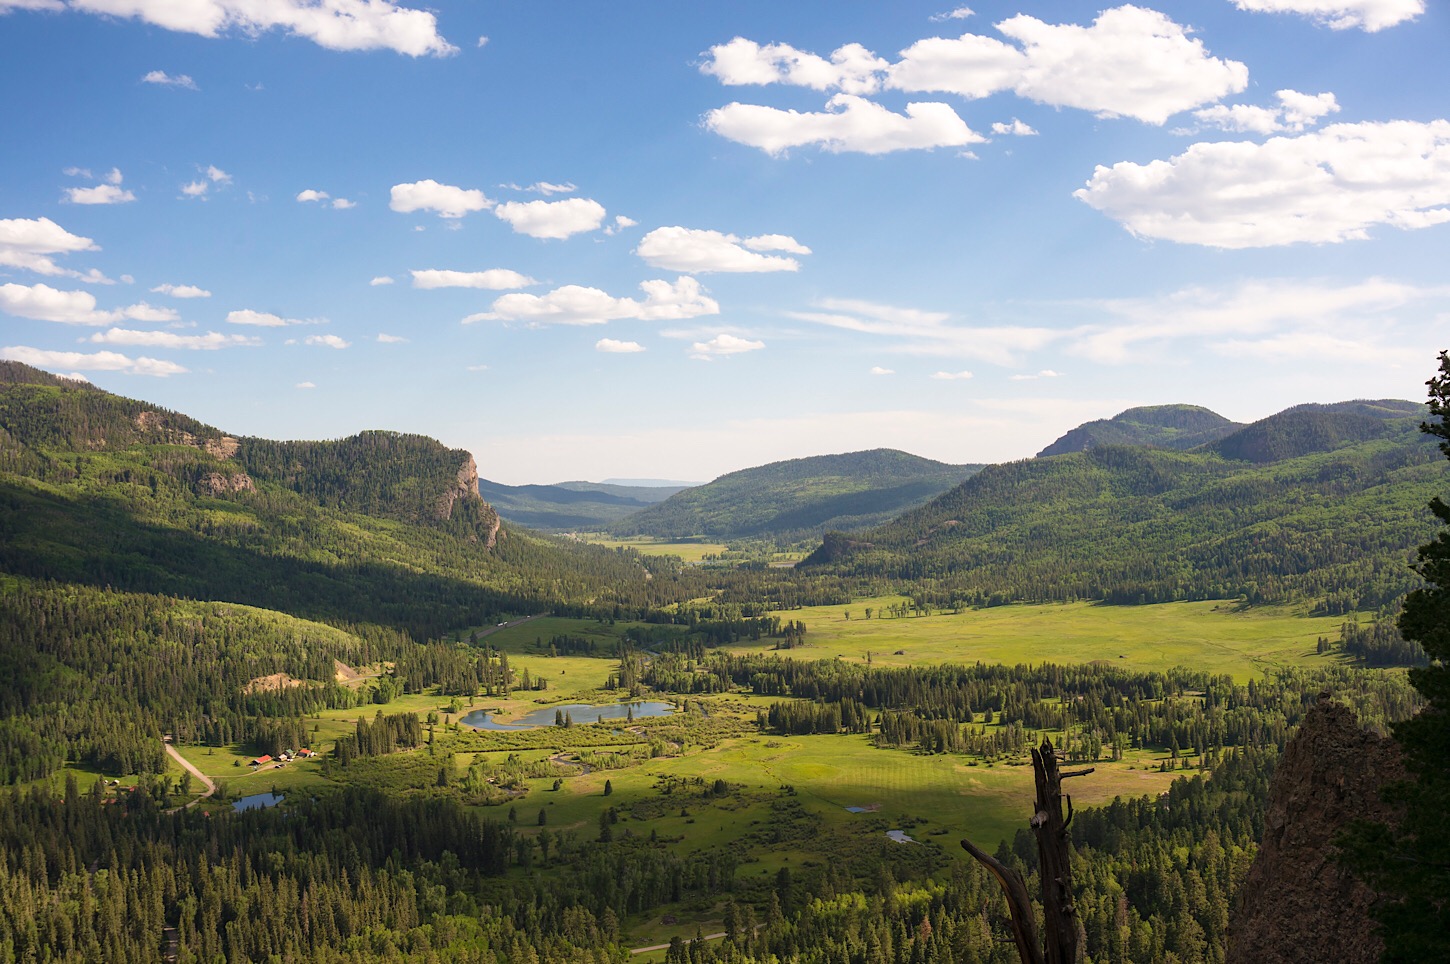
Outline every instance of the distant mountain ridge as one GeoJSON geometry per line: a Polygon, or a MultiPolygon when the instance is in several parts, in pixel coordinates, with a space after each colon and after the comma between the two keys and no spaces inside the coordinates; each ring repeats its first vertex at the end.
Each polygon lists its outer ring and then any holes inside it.
{"type": "Polygon", "coordinates": [[[1038,453],[1038,458],[1086,450],[1104,445],[1148,445],[1177,450],[1186,450],[1227,436],[1243,426],[1205,408],[1191,405],[1177,404],[1131,408],[1111,418],[1087,422],[1069,431],[1038,453]]]}
{"type": "Polygon", "coordinates": [[[1243,597],[1252,602],[1310,599],[1325,613],[1383,606],[1416,584],[1407,560],[1434,528],[1425,506],[1447,483],[1447,466],[1418,430],[1425,407],[1394,400],[1296,406],[1187,451],[1149,445],[1096,445],[1080,451],[988,467],[934,500],[868,532],[829,534],[802,566],[833,575],[897,578],[938,596],[972,602],[1072,599],[1142,602],[1243,597]]]}
{"type": "Polygon", "coordinates": [[[632,486],[576,481],[545,485],[510,486],[480,478],[477,488],[480,494],[508,521],[544,531],[598,531],[617,521],[663,500],[679,491],[682,486],[632,486]]]}
{"type": "Polygon", "coordinates": [[[788,460],[732,472],[704,485],[686,489],[611,526],[609,532],[619,536],[646,536],[663,539],[705,537],[718,539],[765,538],[780,540],[803,539],[831,528],[856,529],[877,524],[948,489],[982,468],[977,465],[950,465],[891,449],[872,450],[788,460]]]}

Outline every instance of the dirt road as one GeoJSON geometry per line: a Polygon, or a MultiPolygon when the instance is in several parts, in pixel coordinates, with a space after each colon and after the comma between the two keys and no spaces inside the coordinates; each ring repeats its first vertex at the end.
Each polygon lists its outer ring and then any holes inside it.
{"type": "Polygon", "coordinates": [[[171,743],[164,743],[164,750],[185,769],[201,782],[206,792],[184,806],[191,807],[215,793],[216,788],[214,782],[180,754],[171,743]]]}

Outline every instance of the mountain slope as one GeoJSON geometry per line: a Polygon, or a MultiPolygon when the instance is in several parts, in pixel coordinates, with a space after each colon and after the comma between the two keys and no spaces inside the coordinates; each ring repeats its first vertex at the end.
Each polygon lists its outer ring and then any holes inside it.
{"type": "Polygon", "coordinates": [[[9,364],[0,374],[0,571],[39,579],[246,604],[337,624],[382,624],[425,638],[505,612],[537,611],[559,605],[643,603],[663,590],[664,580],[649,583],[639,561],[604,550],[499,529],[497,514],[478,494],[472,457],[423,437],[374,432],[330,442],[277,442],[231,436],[183,415],[9,364]]]}
{"type": "Polygon", "coordinates": [[[1068,432],[1038,453],[1038,458],[1087,450],[1105,445],[1147,445],[1178,450],[1187,449],[1222,438],[1242,426],[1207,409],[1189,405],[1163,405],[1129,409],[1111,418],[1087,422],[1068,432]]]}
{"type": "Polygon", "coordinates": [[[730,473],[704,485],[684,490],[609,527],[612,533],[622,536],[646,535],[664,539],[703,536],[722,539],[756,537],[787,540],[817,534],[829,528],[849,530],[877,524],[952,487],[981,467],[972,465],[953,466],[890,449],[875,450],[784,461],[730,473]]]}
{"type": "Polygon", "coordinates": [[[1147,447],[1113,446],[989,467],[949,492],[883,526],[851,537],[833,533],[805,563],[808,569],[842,575],[882,576],[914,582],[941,595],[968,601],[1088,598],[1135,602],[1243,596],[1253,601],[1311,598],[1327,611],[1373,608],[1394,598],[1415,583],[1406,561],[1433,528],[1425,504],[1446,485],[1446,464],[1417,430],[1419,417],[1380,419],[1372,437],[1353,442],[1363,415],[1345,411],[1316,413],[1328,428],[1314,437],[1322,448],[1272,462],[1230,461],[1214,451],[1179,452],[1147,447]]]}

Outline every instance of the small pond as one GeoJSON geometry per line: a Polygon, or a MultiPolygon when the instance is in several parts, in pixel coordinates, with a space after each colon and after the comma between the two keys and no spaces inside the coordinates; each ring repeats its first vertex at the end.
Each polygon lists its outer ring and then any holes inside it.
{"type": "Polygon", "coordinates": [[[284,795],[267,792],[243,797],[234,802],[233,807],[234,811],[240,812],[257,809],[263,809],[275,806],[283,801],[284,795]]]}
{"type": "Polygon", "coordinates": [[[599,705],[579,704],[563,704],[538,708],[513,721],[505,723],[494,721],[492,713],[477,710],[464,715],[460,720],[464,725],[483,730],[518,730],[556,725],[556,714],[567,714],[574,724],[596,723],[600,718],[607,720],[627,719],[631,714],[635,718],[666,716],[674,712],[675,708],[671,703],[655,701],[639,701],[635,702],[599,705]]]}

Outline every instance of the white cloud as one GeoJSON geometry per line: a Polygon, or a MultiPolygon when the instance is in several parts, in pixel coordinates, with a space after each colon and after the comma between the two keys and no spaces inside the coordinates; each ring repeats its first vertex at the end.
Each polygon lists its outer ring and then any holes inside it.
{"type": "Polygon", "coordinates": [[[194,350],[213,350],[236,347],[250,347],[262,345],[261,340],[255,336],[241,335],[228,335],[210,331],[203,335],[182,335],[171,332],[157,331],[142,331],[113,328],[93,335],[89,340],[94,343],[194,350]]]}
{"type": "Polygon", "coordinates": [[[468,272],[438,269],[412,270],[413,287],[421,289],[432,289],[453,287],[498,290],[516,289],[536,285],[537,281],[516,271],[495,268],[482,271],[468,272]]]}
{"type": "Polygon", "coordinates": [[[173,362],[145,357],[132,358],[115,352],[105,351],[90,354],[78,352],[44,350],[21,346],[0,348],[0,358],[19,362],[41,368],[67,368],[85,371],[111,371],[159,377],[186,373],[188,369],[173,362]]]}
{"type": "Polygon", "coordinates": [[[793,147],[816,145],[831,153],[853,152],[880,154],[901,150],[967,145],[984,141],[948,105],[940,103],[908,103],[904,116],[858,96],[842,93],[831,97],[824,112],[801,112],[735,102],[706,113],[705,127],[726,138],[777,155],[793,147]]]}
{"type": "Polygon", "coordinates": [[[336,210],[347,210],[356,207],[356,202],[346,198],[339,197],[333,199],[330,206],[336,210]]]}
{"type": "Polygon", "coordinates": [[[884,376],[896,374],[895,370],[879,366],[874,366],[869,370],[869,374],[876,376],[884,376]]]}
{"type": "Polygon", "coordinates": [[[69,324],[102,325],[123,319],[163,322],[176,321],[179,317],[174,310],[154,307],[143,302],[120,309],[108,311],[98,310],[95,297],[88,292],[59,290],[44,284],[29,286],[12,283],[0,285],[0,311],[19,317],[69,324]]]}
{"type": "Polygon", "coordinates": [[[594,344],[596,351],[607,353],[638,353],[646,350],[642,345],[633,341],[623,341],[607,338],[602,338],[594,344]]]}
{"type": "Polygon", "coordinates": [[[184,197],[189,198],[200,198],[206,196],[210,187],[210,183],[205,180],[198,180],[183,184],[180,189],[184,197]]]}
{"type": "Polygon", "coordinates": [[[319,191],[312,189],[305,189],[296,195],[296,201],[303,203],[320,201],[328,199],[330,196],[327,192],[319,191]]]}
{"type": "Polygon", "coordinates": [[[441,218],[461,218],[467,214],[492,208],[495,202],[488,198],[482,191],[443,184],[431,179],[394,185],[391,189],[390,208],[396,212],[407,213],[423,210],[437,212],[441,218]]]}
{"type": "Polygon", "coordinates": [[[1049,24],[1023,13],[997,23],[995,28],[1017,45],[970,33],[956,39],[928,38],[911,45],[888,71],[887,86],[907,91],[946,91],[974,99],[1009,90],[1025,98],[1052,106],[1080,108],[1107,117],[1126,116],[1161,125],[1168,116],[1246,89],[1249,71],[1243,63],[1211,57],[1200,41],[1189,37],[1189,30],[1158,11],[1127,5],[1103,11],[1089,28],[1074,24],[1049,24]]]}
{"type": "Polygon", "coordinates": [[[384,344],[397,344],[408,343],[409,339],[401,336],[397,336],[385,333],[379,333],[376,338],[377,342],[384,344]]]}
{"type": "Polygon", "coordinates": [[[399,6],[387,0],[328,0],[324,3],[307,0],[96,0],[71,0],[71,8],[106,16],[137,18],[169,30],[216,38],[229,32],[251,37],[274,28],[312,41],[325,48],[344,51],[388,49],[411,56],[448,55],[458,50],[438,34],[435,14],[399,6]]]}
{"type": "Polygon", "coordinates": [[[472,372],[480,372],[489,370],[490,366],[486,364],[474,365],[466,366],[466,370],[472,372]]]}
{"type": "Polygon", "coordinates": [[[380,286],[391,285],[395,283],[395,280],[390,276],[383,275],[381,276],[376,276],[370,280],[369,285],[372,286],[380,286]]]}
{"type": "Polygon", "coordinates": [[[644,281],[639,286],[646,296],[643,300],[616,298],[597,288],[568,285],[541,295],[510,293],[495,300],[490,311],[466,317],[464,323],[485,320],[527,323],[531,325],[591,325],[626,319],[653,320],[677,320],[720,313],[718,303],[704,294],[704,288],[693,277],[682,277],[672,284],[663,280],[644,281]]]}
{"type": "Polygon", "coordinates": [[[571,182],[566,182],[559,184],[543,181],[539,181],[523,189],[548,196],[556,194],[565,194],[572,193],[578,190],[577,186],[571,182]]]}
{"type": "Polygon", "coordinates": [[[617,215],[611,225],[604,228],[604,235],[611,236],[618,234],[624,230],[638,225],[638,221],[623,215],[617,215]]]}
{"type": "Polygon", "coordinates": [[[489,37],[485,35],[481,35],[477,40],[476,47],[480,49],[486,46],[489,41],[489,37]]]}
{"type": "Polygon", "coordinates": [[[231,183],[232,179],[231,175],[214,165],[209,165],[204,171],[209,180],[215,183],[231,183]]]}
{"type": "Polygon", "coordinates": [[[1425,123],[1406,121],[1333,125],[1298,137],[1274,137],[1261,144],[1246,142],[1203,142],[1170,159],[1141,164],[1126,162],[1097,168],[1089,182],[1073,195],[1141,236],[1230,249],[1365,239],[1376,224],[1412,230],[1450,221],[1450,120],[1425,123]]]}
{"type": "Polygon", "coordinates": [[[761,45],[738,36],[728,43],[712,47],[700,68],[703,73],[716,77],[721,83],[733,86],[781,83],[803,86],[822,91],[836,89],[853,94],[873,93],[880,88],[879,74],[890,65],[859,44],[848,44],[834,51],[829,60],[784,44],[761,45]]]}
{"type": "Polygon", "coordinates": [[[345,349],[350,347],[350,343],[339,336],[332,334],[324,334],[322,335],[314,335],[308,336],[305,340],[305,344],[311,346],[327,347],[334,349],[345,349]]]}
{"type": "Polygon", "coordinates": [[[126,203],[136,201],[136,196],[130,190],[121,188],[118,181],[85,188],[69,188],[65,190],[65,199],[74,204],[89,205],[105,205],[126,203]]]}
{"type": "Polygon", "coordinates": [[[931,378],[938,380],[968,380],[974,377],[972,371],[960,371],[956,372],[938,371],[931,375],[931,378]]]}
{"type": "Polygon", "coordinates": [[[1413,305],[1450,300],[1450,287],[1426,288],[1378,278],[1353,283],[1275,279],[1247,281],[1224,287],[1191,286],[1161,297],[1138,299],[1111,299],[1095,303],[1112,320],[1083,326],[1072,333],[1070,351],[1098,362],[1117,363],[1147,359],[1167,351],[1182,352],[1174,345],[1186,338],[1203,341],[1223,353],[1248,354],[1250,345],[1287,345],[1297,338],[1324,345],[1322,336],[1342,341],[1364,339],[1366,331],[1387,332],[1393,327],[1396,313],[1413,305]],[[1226,352],[1221,346],[1235,346],[1226,352]]]}
{"type": "Polygon", "coordinates": [[[60,0],[0,0],[0,16],[15,10],[24,10],[58,12],[65,9],[60,0]]]}
{"type": "Polygon", "coordinates": [[[1059,373],[1049,369],[1045,369],[1033,374],[1025,374],[1021,373],[1010,376],[1010,380],[1015,381],[1030,381],[1048,378],[1054,378],[1059,377],[1059,373]]]}
{"type": "Polygon", "coordinates": [[[994,122],[991,126],[992,133],[998,135],[1023,136],[1034,136],[1039,133],[1029,125],[1014,117],[1010,123],[994,122]]]}
{"type": "Polygon", "coordinates": [[[98,246],[89,238],[72,234],[48,218],[35,219],[0,219],[0,267],[13,267],[51,276],[78,276],[79,272],[72,271],[59,267],[50,256],[58,254],[98,250],[98,246]]]}
{"type": "Polygon", "coordinates": [[[951,315],[851,299],[821,299],[815,304],[822,311],[786,312],[788,317],[829,327],[887,339],[890,350],[906,354],[946,358],[972,358],[1003,366],[1016,364],[1020,353],[1037,350],[1062,336],[1061,332],[1049,328],[998,326],[961,326],[950,324],[951,315]]]}
{"type": "Polygon", "coordinates": [[[933,22],[942,22],[950,20],[960,20],[968,18],[974,15],[974,11],[966,7],[959,7],[950,11],[931,15],[929,19],[933,22]]]}
{"type": "Polygon", "coordinates": [[[229,311],[225,321],[232,324],[260,327],[280,327],[320,323],[320,319],[292,319],[284,318],[275,314],[246,309],[229,311]]]}
{"type": "Polygon", "coordinates": [[[758,254],[758,250],[784,250],[808,255],[809,249],[785,235],[765,235],[742,240],[737,236],[716,231],[670,226],[654,229],[642,238],[635,253],[654,267],[689,273],[798,271],[801,264],[794,258],[758,254]]]}
{"type": "Polygon", "coordinates": [[[103,178],[106,183],[118,186],[123,182],[123,175],[118,168],[113,167],[103,178]]]}
{"type": "Polygon", "coordinates": [[[764,342],[750,340],[727,333],[721,333],[708,341],[692,343],[690,357],[700,360],[711,360],[715,357],[734,355],[763,349],[766,347],[764,342]]]}
{"type": "Polygon", "coordinates": [[[511,225],[514,231],[537,238],[550,239],[564,239],[576,234],[598,229],[606,214],[605,208],[596,201],[582,198],[570,198],[557,201],[504,202],[494,209],[495,215],[511,225]]]}
{"type": "Polygon", "coordinates": [[[1275,93],[1280,102],[1279,107],[1269,108],[1247,105],[1217,105],[1194,112],[1194,117],[1206,126],[1232,132],[1267,134],[1286,131],[1298,132],[1316,124],[1323,116],[1340,111],[1340,107],[1333,93],[1305,94],[1286,88],[1275,93]]]}
{"type": "Polygon", "coordinates": [[[1368,32],[1375,32],[1414,18],[1425,11],[1424,0],[1233,0],[1236,6],[1245,11],[1276,13],[1294,13],[1307,16],[1333,29],[1340,30],[1358,27],[1368,32]]]}
{"type": "Polygon", "coordinates": [[[311,390],[317,387],[315,383],[308,381],[300,382],[295,385],[295,389],[306,390],[311,390]]]}
{"type": "Polygon", "coordinates": [[[149,289],[154,293],[166,294],[172,297],[185,299],[200,298],[208,298],[212,296],[212,292],[193,285],[175,285],[167,283],[149,289]]]}
{"type": "Polygon", "coordinates": [[[143,83],[166,86],[178,87],[191,90],[199,89],[193,78],[188,75],[182,74],[172,76],[161,70],[153,70],[144,75],[141,79],[143,83]]]}

